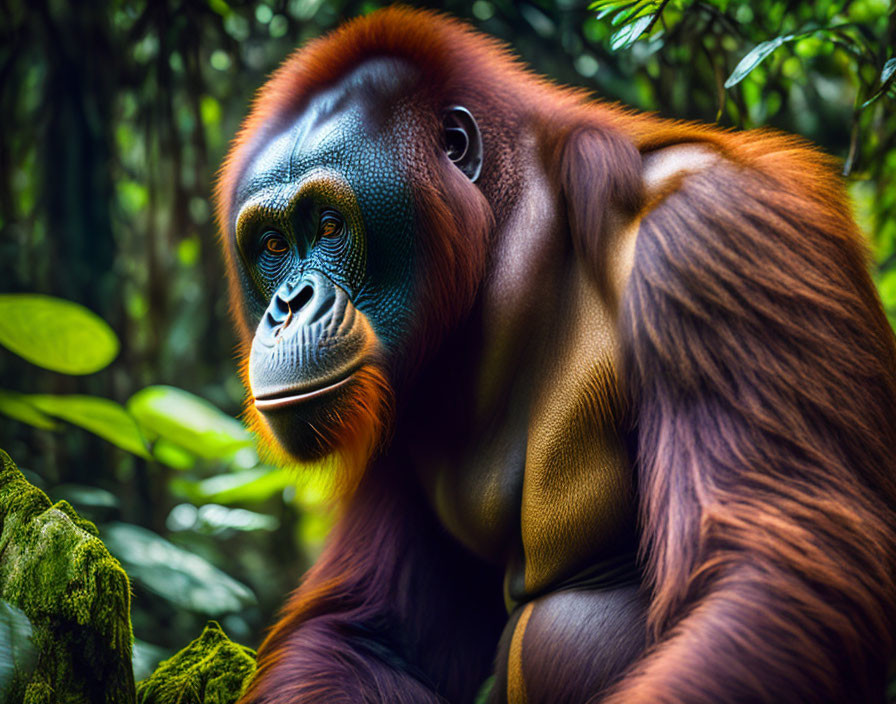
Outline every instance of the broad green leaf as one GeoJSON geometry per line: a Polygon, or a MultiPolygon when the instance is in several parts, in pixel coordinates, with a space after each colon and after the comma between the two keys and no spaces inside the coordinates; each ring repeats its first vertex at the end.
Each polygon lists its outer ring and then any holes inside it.
{"type": "Polygon", "coordinates": [[[153,435],[169,441],[187,451],[205,459],[227,459],[240,449],[253,445],[253,438],[238,420],[225,414],[207,401],[184,390],[168,386],[150,386],[136,393],[127,403],[128,408],[143,428],[153,435]]]}
{"type": "Polygon", "coordinates": [[[610,45],[611,51],[617,51],[626,48],[635,42],[646,30],[650,25],[655,15],[649,14],[638,19],[630,24],[626,25],[611,37],[610,45]]]}
{"type": "Polygon", "coordinates": [[[287,470],[268,467],[261,467],[255,469],[218,475],[199,482],[177,479],[171,481],[171,489],[183,497],[198,503],[212,502],[221,504],[244,503],[261,503],[288,486],[296,483],[294,476],[287,470]]]}
{"type": "Polygon", "coordinates": [[[0,389],[0,413],[14,419],[42,429],[55,430],[59,426],[52,419],[27,402],[25,395],[15,392],[0,389]]]}
{"type": "MultiPolygon", "coordinates": [[[[80,426],[141,457],[149,458],[140,429],[130,414],[112,401],[95,397],[75,396],[61,397],[27,395],[0,390],[0,412],[41,428],[55,429],[59,426],[42,411],[80,426]]],[[[157,460],[175,469],[184,470],[192,468],[196,462],[196,455],[163,438],[158,438],[152,448],[152,455],[157,460]]]]}
{"type": "Polygon", "coordinates": [[[4,600],[0,600],[0,701],[5,701],[5,696],[16,674],[27,675],[37,663],[37,650],[32,639],[32,628],[30,620],[21,610],[4,600]]]}
{"type": "Polygon", "coordinates": [[[197,461],[196,455],[185,450],[176,444],[164,438],[159,438],[152,444],[152,454],[158,461],[170,467],[180,470],[187,470],[193,468],[197,461]]]}
{"type": "Polygon", "coordinates": [[[115,334],[105,321],[86,308],[73,302],[39,294],[0,294],[0,344],[32,363],[50,370],[75,375],[90,374],[107,366],[117,355],[120,345],[115,334]]]}
{"type": "Polygon", "coordinates": [[[146,459],[151,457],[146,447],[144,439],[134,419],[120,404],[106,398],[82,395],[24,395],[24,399],[45,414],[64,420],[91,432],[121,448],[146,459]]]}
{"type": "Polygon", "coordinates": [[[151,531],[136,525],[121,523],[110,523],[101,528],[101,536],[106,546],[121,562],[128,576],[176,606],[190,611],[216,616],[240,610],[257,602],[250,589],[214,566],[202,557],[181,548],[151,531]]]}
{"type": "Polygon", "coordinates": [[[777,37],[771,40],[758,44],[749,52],[743,58],[735,68],[724,84],[725,89],[730,88],[740,82],[774,51],[785,43],[805,36],[805,34],[794,35],[790,34],[777,37]]]}

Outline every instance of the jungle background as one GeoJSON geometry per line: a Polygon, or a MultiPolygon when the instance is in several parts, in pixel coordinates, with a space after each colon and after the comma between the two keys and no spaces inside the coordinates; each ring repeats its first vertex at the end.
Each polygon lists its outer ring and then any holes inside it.
{"type": "MultiPolygon", "coordinates": [[[[0,394],[0,447],[10,453],[30,481],[97,523],[101,537],[132,577],[137,679],[198,634],[207,618],[218,618],[231,637],[255,648],[280,604],[319,551],[331,521],[318,480],[266,464],[238,421],[244,395],[236,375],[235,348],[210,199],[216,170],[256,88],[293,48],[354,16],[372,11],[382,3],[311,0],[120,0],[86,3],[57,0],[0,0],[0,394]],[[106,322],[51,299],[23,294],[47,294],[82,305],[106,322]]],[[[874,259],[874,274],[892,322],[896,320],[896,8],[885,0],[807,1],[648,0],[599,2],[478,0],[470,2],[410,3],[447,11],[506,41],[539,72],[638,108],[740,128],[770,126],[802,134],[840,158],[874,259]]]]}

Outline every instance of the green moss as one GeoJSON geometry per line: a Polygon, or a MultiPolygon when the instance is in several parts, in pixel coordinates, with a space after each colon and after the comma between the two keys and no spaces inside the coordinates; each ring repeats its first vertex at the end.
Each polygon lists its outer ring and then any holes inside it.
{"type": "Polygon", "coordinates": [[[36,677],[28,683],[23,699],[23,704],[54,704],[57,700],[54,693],[54,687],[36,677]]]}
{"type": "Polygon", "coordinates": [[[44,493],[27,482],[6,453],[0,450],[0,597],[21,609],[32,622],[34,642],[39,654],[35,671],[15,683],[8,703],[39,704],[128,704],[134,701],[135,692],[131,664],[130,590],[127,576],[99,539],[94,525],[79,517],[66,501],[52,505],[44,493]]]}
{"type": "Polygon", "coordinates": [[[201,635],[182,650],[167,660],[163,661],[151,676],[137,685],[137,700],[139,704],[234,704],[255,671],[255,653],[250,649],[232,642],[215,621],[209,621],[201,635]]]}
{"type": "Polygon", "coordinates": [[[216,622],[210,622],[198,639],[166,661],[135,690],[131,662],[130,592],[127,576],[99,539],[96,526],[80,517],[66,501],[52,504],[44,493],[26,481],[7,454],[0,450],[0,597],[22,610],[31,622],[34,644],[39,654],[34,671],[19,675],[3,704],[134,704],[135,700],[143,704],[231,704],[236,701],[255,670],[255,652],[230,641],[216,622]]]}

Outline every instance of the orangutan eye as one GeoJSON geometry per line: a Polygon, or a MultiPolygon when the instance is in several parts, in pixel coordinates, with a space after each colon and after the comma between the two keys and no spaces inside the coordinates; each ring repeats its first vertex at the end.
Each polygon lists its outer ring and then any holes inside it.
{"type": "Polygon", "coordinates": [[[337,236],[342,233],[343,225],[343,221],[339,214],[331,210],[325,210],[321,215],[318,232],[320,238],[329,238],[337,236]]]}
{"type": "Polygon", "coordinates": [[[263,245],[266,252],[276,256],[281,256],[287,253],[289,249],[288,243],[284,237],[279,232],[273,231],[267,231],[263,237],[263,245]]]}

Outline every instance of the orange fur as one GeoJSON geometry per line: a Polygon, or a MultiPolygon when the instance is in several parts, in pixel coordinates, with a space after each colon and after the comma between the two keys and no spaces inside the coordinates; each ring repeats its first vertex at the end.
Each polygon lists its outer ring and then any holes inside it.
{"type": "MultiPolygon", "coordinates": [[[[896,471],[896,345],[868,272],[868,255],[832,160],[797,138],[765,130],[743,133],[667,120],[590,100],[586,93],[556,86],[528,71],[501,45],[444,16],[396,7],[357,20],[291,55],[259,93],[222,169],[217,187],[218,221],[225,240],[235,316],[246,340],[252,334],[240,312],[238,283],[228,242],[234,185],[253,151],[314,94],[369,57],[395,56],[420,69],[421,80],[409,100],[431,133],[445,101],[467,105],[482,119],[483,138],[493,147],[475,193],[457,176],[431,163],[437,145],[424,143],[411,155],[425,278],[417,283],[423,307],[403,375],[410,375],[472,306],[479,286],[501,262],[491,261],[490,241],[521,189],[513,142],[524,129],[532,129],[566,215],[571,247],[610,301],[607,240],[618,220],[641,220],[632,275],[618,305],[621,392],[634,424],[642,557],[648,580],[650,648],[609,693],[587,690],[583,673],[567,669],[538,691],[570,692],[569,701],[648,702],[859,702],[880,700],[887,663],[896,649],[896,471]],[[719,157],[715,167],[676,178],[647,201],[641,182],[642,157],[653,151],[684,143],[701,145],[719,157]]],[[[489,664],[494,627],[488,589],[500,587],[467,556],[457,555],[404,474],[402,446],[363,473],[397,380],[371,368],[334,441],[350,449],[348,487],[358,485],[321,562],[309,573],[259,652],[259,673],[242,703],[289,704],[301,701],[363,701],[431,702],[469,699],[489,664]]],[[[433,420],[410,418],[407,435],[433,420]]]]}
{"type": "MultiPolygon", "coordinates": [[[[320,461],[303,465],[302,470],[318,472],[334,499],[343,500],[353,493],[371,459],[382,445],[388,441],[390,423],[392,418],[393,394],[387,378],[380,368],[372,364],[367,364],[356,372],[351,384],[351,393],[342,410],[333,410],[319,430],[323,443],[336,449],[320,461]]],[[[260,438],[259,446],[266,461],[276,465],[287,466],[295,464],[295,460],[282,449],[263,417],[254,406],[254,400],[250,397],[246,400],[242,417],[253,433],[260,438]]],[[[247,357],[240,367],[240,377],[248,389],[247,357]]]]}

